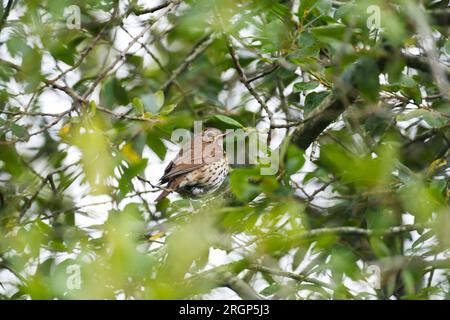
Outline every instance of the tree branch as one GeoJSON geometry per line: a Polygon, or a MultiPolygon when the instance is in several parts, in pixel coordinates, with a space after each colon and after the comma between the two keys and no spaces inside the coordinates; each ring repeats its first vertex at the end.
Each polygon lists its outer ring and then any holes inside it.
{"type": "Polygon", "coordinates": [[[247,89],[257,101],[263,109],[267,114],[270,120],[273,116],[272,112],[269,108],[266,103],[251,85],[241,65],[240,66],[239,58],[229,36],[223,31],[223,35],[229,52],[235,67],[241,81],[247,89]]]}
{"type": "Polygon", "coordinates": [[[341,99],[337,99],[333,95],[329,95],[321,104],[320,106],[313,110],[309,117],[306,119],[297,127],[292,136],[291,141],[301,149],[306,150],[328,126],[337,119],[346,107],[341,99]]]}
{"type": "Polygon", "coordinates": [[[13,4],[14,2],[14,0],[9,0],[6,6],[0,21],[0,34],[3,28],[6,22],[13,4]]]}
{"type": "Polygon", "coordinates": [[[133,7],[131,11],[137,16],[146,14],[153,13],[160,10],[165,8],[170,5],[170,4],[176,2],[174,1],[166,1],[162,3],[161,4],[151,8],[146,9],[142,9],[137,7],[133,7]]]}
{"type": "MultiPolygon", "coordinates": [[[[83,97],[70,87],[56,83],[55,80],[44,79],[41,80],[44,82],[46,86],[56,89],[68,95],[72,99],[74,103],[87,105],[90,101],[88,99],[83,97]]],[[[116,118],[136,121],[151,122],[153,123],[161,121],[158,119],[153,118],[149,118],[142,116],[132,116],[125,113],[118,113],[111,110],[103,106],[97,105],[96,108],[97,110],[110,115],[116,118]]],[[[20,66],[6,60],[0,59],[0,63],[2,63],[18,72],[21,72],[20,66]]],[[[73,109],[68,110],[58,114],[54,114],[53,116],[58,118],[56,122],[52,122],[52,125],[48,127],[55,125],[63,116],[67,114],[73,109]]],[[[15,112],[11,114],[16,114],[32,115],[28,112],[15,112]]],[[[52,114],[42,113],[36,113],[36,115],[50,116],[52,114]]],[[[33,135],[43,132],[41,131],[36,133],[31,134],[29,135],[33,135]]],[[[7,113],[7,111],[2,111],[2,113],[7,113]]]]}
{"type": "Polygon", "coordinates": [[[169,2],[167,6],[164,7],[167,9],[162,12],[147,26],[143,28],[139,34],[132,39],[122,51],[120,51],[119,56],[100,74],[86,91],[83,95],[83,98],[87,98],[95,89],[100,82],[103,81],[116,66],[117,64],[125,58],[126,54],[131,48],[135,43],[137,43],[140,38],[154,26],[155,26],[156,22],[169,12],[175,7],[175,2],[169,2]]]}
{"type": "Polygon", "coordinates": [[[230,272],[225,272],[222,276],[223,279],[227,286],[239,295],[242,299],[247,300],[262,300],[262,299],[254,290],[251,286],[241,279],[235,276],[230,272]]]}
{"type": "Polygon", "coordinates": [[[196,44],[194,46],[189,53],[184,59],[182,63],[174,70],[167,81],[163,84],[161,89],[165,92],[169,89],[173,82],[177,79],[179,75],[185,71],[192,62],[212,44],[216,37],[214,34],[209,34],[204,37],[196,44]]]}
{"type": "Polygon", "coordinates": [[[299,282],[307,282],[312,283],[325,288],[332,289],[333,289],[331,285],[322,281],[305,276],[304,274],[285,271],[280,269],[276,269],[260,265],[254,264],[252,264],[247,267],[247,269],[259,272],[265,272],[274,275],[289,278],[295,280],[299,282]]]}
{"type": "MultiPolygon", "coordinates": [[[[431,69],[427,59],[421,56],[414,55],[408,54],[403,54],[402,56],[405,60],[406,65],[411,68],[419,70],[425,72],[431,72],[431,69]]],[[[450,81],[450,68],[445,66],[444,67],[441,63],[441,66],[448,80],[450,81]]]]}
{"type": "Polygon", "coordinates": [[[250,83],[266,76],[272,73],[277,70],[280,66],[281,65],[276,64],[276,65],[261,73],[252,77],[253,78],[248,79],[248,83],[250,83]]]}
{"type": "Polygon", "coordinates": [[[450,24],[450,12],[447,7],[447,9],[437,9],[428,11],[428,12],[435,23],[436,24],[440,26],[444,26],[448,27],[450,24]]]}
{"type": "Polygon", "coordinates": [[[117,13],[118,11],[116,7],[109,21],[102,29],[94,38],[89,45],[89,46],[84,49],[81,53],[79,58],[74,65],[64,71],[54,78],[49,81],[55,82],[61,78],[68,73],[78,68],[83,62],[88,55],[95,47],[99,42],[103,36],[107,33],[114,24],[115,23],[122,23],[122,19],[129,13],[127,12],[120,17],[117,17],[117,13]]]}
{"type": "Polygon", "coordinates": [[[312,238],[325,235],[360,235],[364,236],[385,235],[395,235],[407,232],[415,231],[421,229],[429,227],[429,224],[410,224],[408,225],[404,225],[391,227],[386,229],[367,229],[355,227],[346,226],[330,228],[323,228],[313,229],[299,234],[294,238],[298,240],[303,239],[312,238]]]}

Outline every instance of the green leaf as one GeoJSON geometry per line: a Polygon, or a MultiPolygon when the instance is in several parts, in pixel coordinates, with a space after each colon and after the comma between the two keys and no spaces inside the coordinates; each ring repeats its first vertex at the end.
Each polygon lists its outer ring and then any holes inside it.
{"type": "Polygon", "coordinates": [[[11,125],[11,131],[16,137],[21,138],[25,138],[29,136],[27,129],[23,126],[18,125],[14,123],[12,124],[11,125]]]}
{"type": "Polygon", "coordinates": [[[74,59],[73,52],[61,43],[56,43],[58,44],[53,45],[49,50],[52,56],[56,59],[62,61],[67,64],[71,66],[73,66],[75,62],[74,59]]]}
{"type": "Polygon", "coordinates": [[[165,98],[164,96],[164,92],[162,90],[158,90],[158,91],[154,93],[156,105],[156,107],[159,111],[160,110],[164,103],[165,98]]]}
{"type": "Polygon", "coordinates": [[[396,121],[405,121],[410,120],[414,118],[417,118],[423,115],[428,112],[427,110],[423,109],[416,109],[406,113],[398,114],[400,115],[396,116],[396,121]]]}
{"type": "Polygon", "coordinates": [[[374,252],[378,257],[383,258],[381,257],[386,257],[390,255],[390,251],[388,246],[386,245],[384,241],[377,237],[371,237],[370,240],[370,244],[374,252]]]}
{"type": "Polygon", "coordinates": [[[16,177],[20,176],[24,170],[24,168],[15,148],[9,145],[1,145],[0,143],[0,160],[2,160],[4,164],[1,168],[2,171],[5,171],[16,177]]]}
{"type": "Polygon", "coordinates": [[[298,267],[304,259],[309,248],[301,246],[296,251],[293,258],[292,266],[293,270],[297,269],[298,267]]]}
{"type": "Polygon", "coordinates": [[[312,8],[314,8],[318,0],[302,0],[300,3],[298,14],[299,17],[301,18],[305,16],[307,12],[310,12],[312,8]]]}
{"type": "Polygon", "coordinates": [[[293,145],[289,145],[286,155],[286,160],[285,167],[286,175],[290,176],[291,175],[295,173],[299,170],[301,169],[305,162],[304,151],[300,149],[293,145]]]}
{"type": "Polygon", "coordinates": [[[141,115],[142,114],[144,113],[144,106],[140,98],[136,97],[134,99],[133,97],[132,104],[134,108],[135,108],[137,113],[141,115]]]}
{"type": "Polygon", "coordinates": [[[331,39],[334,40],[342,40],[346,27],[344,24],[332,23],[333,24],[329,24],[312,28],[311,29],[312,34],[318,39],[322,41],[327,42],[331,39]]]}
{"type": "Polygon", "coordinates": [[[90,116],[95,116],[97,107],[95,101],[93,100],[91,100],[88,107],[88,112],[90,116]]]}
{"type": "Polygon", "coordinates": [[[155,114],[159,112],[164,103],[164,94],[161,90],[154,93],[151,93],[140,96],[143,103],[145,111],[148,112],[155,114]]]}
{"type": "Polygon", "coordinates": [[[334,250],[330,260],[330,265],[333,271],[339,274],[345,274],[354,280],[357,280],[361,273],[361,272],[357,264],[357,259],[355,255],[349,250],[343,248],[339,248],[334,250]]]}
{"type": "Polygon", "coordinates": [[[398,121],[405,121],[410,120],[416,118],[422,117],[425,122],[430,126],[437,129],[442,127],[446,125],[448,122],[446,118],[439,112],[433,110],[421,109],[416,109],[405,113],[401,114],[396,117],[397,122],[398,121]]]}
{"type": "Polygon", "coordinates": [[[319,84],[319,82],[317,81],[311,81],[309,82],[299,82],[294,84],[294,92],[298,92],[315,89],[319,84]]]}
{"type": "Polygon", "coordinates": [[[23,55],[21,71],[25,78],[26,83],[27,81],[26,92],[30,92],[36,89],[40,83],[41,75],[41,64],[42,56],[38,49],[34,49],[28,46],[23,55]]]}
{"type": "Polygon", "coordinates": [[[132,65],[137,69],[139,70],[142,69],[143,63],[143,57],[131,54],[127,54],[126,57],[126,61],[132,65]]]}
{"type": "Polygon", "coordinates": [[[168,208],[170,203],[170,200],[168,198],[164,198],[156,204],[156,209],[160,212],[164,213],[168,208]]]}
{"type": "Polygon", "coordinates": [[[244,126],[237,121],[232,118],[231,118],[227,116],[221,115],[216,115],[215,118],[222,122],[227,124],[233,127],[238,128],[243,128],[244,126]]]}
{"type": "Polygon", "coordinates": [[[305,105],[304,107],[305,115],[307,115],[322,103],[327,96],[329,96],[330,93],[326,91],[322,91],[324,92],[312,92],[307,95],[305,99],[305,105]]]}
{"type": "Polygon", "coordinates": [[[129,167],[123,167],[123,173],[120,179],[119,178],[119,183],[118,187],[121,192],[122,196],[124,196],[129,192],[133,191],[134,187],[132,183],[132,179],[145,170],[145,169],[147,165],[147,159],[143,159],[139,161],[134,163],[129,163],[129,167]]]}
{"type": "Polygon", "coordinates": [[[177,104],[167,104],[169,105],[165,105],[160,111],[159,114],[162,115],[167,115],[171,113],[177,106],[177,104]]]}
{"type": "Polygon", "coordinates": [[[12,37],[6,41],[7,48],[12,57],[16,57],[19,53],[23,53],[24,52],[29,48],[25,41],[25,40],[20,37],[12,37]]]}
{"type": "Polygon", "coordinates": [[[258,168],[253,168],[249,169],[236,169],[230,172],[230,188],[234,195],[240,200],[244,202],[250,201],[258,194],[262,191],[262,187],[260,183],[253,182],[259,177],[260,173],[258,168]]]}
{"type": "Polygon", "coordinates": [[[149,133],[147,136],[146,143],[155,153],[161,160],[164,160],[167,150],[166,146],[165,146],[160,137],[153,133],[149,133]]]}
{"type": "Polygon", "coordinates": [[[449,55],[450,57],[450,40],[447,39],[444,46],[444,50],[448,57],[449,55]]]}
{"type": "Polygon", "coordinates": [[[411,247],[412,249],[416,249],[418,246],[422,244],[427,240],[435,236],[435,232],[433,230],[429,230],[421,235],[417,240],[415,240],[411,247]]]}
{"type": "Polygon", "coordinates": [[[427,124],[436,129],[440,128],[448,124],[448,120],[439,112],[435,111],[430,111],[428,112],[423,114],[423,118],[427,124]]]}
{"type": "Polygon", "coordinates": [[[83,172],[80,172],[76,174],[70,174],[66,176],[62,176],[59,184],[57,188],[58,193],[59,192],[63,192],[64,191],[74,183],[79,177],[82,173],[83,172]]]}
{"type": "Polygon", "coordinates": [[[403,271],[401,275],[405,286],[406,293],[410,295],[414,294],[415,292],[415,286],[416,288],[415,279],[413,273],[408,269],[404,270],[403,271]]]}
{"type": "Polygon", "coordinates": [[[357,62],[355,71],[354,76],[355,84],[360,93],[370,101],[377,102],[380,89],[379,78],[380,71],[376,62],[373,58],[369,57],[363,57],[357,62]]]}
{"type": "Polygon", "coordinates": [[[314,292],[318,294],[325,299],[329,299],[331,298],[329,293],[322,287],[318,285],[314,284],[308,284],[304,283],[297,286],[298,291],[299,290],[304,290],[314,292]]]}
{"type": "Polygon", "coordinates": [[[106,107],[111,108],[116,105],[127,105],[129,100],[128,99],[128,95],[126,91],[122,86],[121,82],[115,77],[111,77],[105,81],[102,86],[100,93],[100,103],[106,107]]]}
{"type": "Polygon", "coordinates": [[[280,290],[282,288],[280,284],[276,283],[275,283],[271,285],[270,285],[262,290],[261,289],[260,294],[264,295],[265,296],[269,296],[274,294],[280,290]]]}

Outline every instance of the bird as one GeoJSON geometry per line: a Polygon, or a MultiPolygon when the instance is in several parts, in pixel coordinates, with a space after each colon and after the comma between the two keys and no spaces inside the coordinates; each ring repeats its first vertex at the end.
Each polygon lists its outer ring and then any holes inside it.
{"type": "Polygon", "coordinates": [[[200,133],[195,134],[193,138],[183,146],[178,154],[168,165],[165,169],[164,173],[159,182],[159,186],[166,185],[162,192],[155,201],[157,203],[174,191],[185,197],[192,198],[197,198],[215,192],[222,184],[226,178],[229,172],[229,164],[223,146],[223,138],[224,134],[218,128],[206,128],[200,133]]]}

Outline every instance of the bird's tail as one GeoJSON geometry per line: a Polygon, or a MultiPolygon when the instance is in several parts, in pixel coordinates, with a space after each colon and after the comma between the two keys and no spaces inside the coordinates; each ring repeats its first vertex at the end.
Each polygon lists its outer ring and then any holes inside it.
{"type": "Polygon", "coordinates": [[[156,199],[155,201],[156,203],[160,201],[166,197],[173,191],[174,191],[179,184],[180,182],[180,177],[179,177],[174,180],[168,182],[166,187],[165,188],[160,185],[158,186],[161,187],[163,191],[161,193],[156,199]]]}
{"type": "Polygon", "coordinates": [[[166,197],[167,197],[167,196],[170,192],[167,190],[163,190],[157,198],[156,197],[155,203],[157,203],[166,197]]]}

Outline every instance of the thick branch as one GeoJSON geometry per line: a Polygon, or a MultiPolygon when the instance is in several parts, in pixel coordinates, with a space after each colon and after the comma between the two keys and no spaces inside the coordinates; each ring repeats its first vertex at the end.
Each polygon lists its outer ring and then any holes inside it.
{"type": "MultiPolygon", "coordinates": [[[[407,66],[411,68],[419,70],[425,72],[431,72],[431,69],[427,59],[421,56],[414,55],[408,54],[403,54],[403,59],[404,57],[407,66]]],[[[449,81],[450,81],[450,68],[449,68],[445,66],[441,65],[446,76],[449,81]]]]}
{"type": "Polygon", "coordinates": [[[432,18],[435,23],[440,26],[444,26],[448,27],[450,24],[450,12],[447,7],[447,9],[437,9],[428,11],[428,12],[432,18]]]}
{"type": "Polygon", "coordinates": [[[345,106],[342,100],[338,99],[331,95],[323,101],[321,105],[314,110],[309,117],[300,124],[293,133],[291,141],[300,148],[306,150],[328,126],[339,117],[341,113],[345,110],[345,106]]]}

